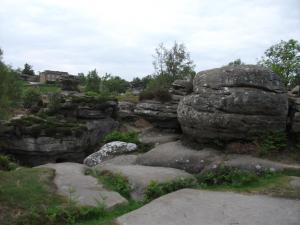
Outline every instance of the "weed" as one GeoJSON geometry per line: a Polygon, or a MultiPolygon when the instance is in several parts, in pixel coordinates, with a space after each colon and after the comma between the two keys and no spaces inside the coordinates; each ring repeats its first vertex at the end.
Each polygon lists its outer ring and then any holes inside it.
{"type": "Polygon", "coordinates": [[[268,155],[271,153],[278,152],[285,149],[287,146],[287,134],[283,132],[269,132],[265,134],[262,137],[257,140],[258,150],[259,148],[259,154],[262,156],[268,155]]]}

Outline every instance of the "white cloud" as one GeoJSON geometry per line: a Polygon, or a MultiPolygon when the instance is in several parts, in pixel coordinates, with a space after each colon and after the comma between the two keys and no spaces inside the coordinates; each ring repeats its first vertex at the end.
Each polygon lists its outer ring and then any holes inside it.
{"type": "Polygon", "coordinates": [[[197,70],[206,69],[223,65],[236,58],[241,58],[244,62],[253,63],[263,54],[265,49],[283,39],[300,39],[300,2],[296,0],[254,0],[250,1],[236,0],[219,1],[215,0],[125,0],[112,0],[108,1],[92,0],[31,0],[2,0],[0,11],[0,46],[5,52],[4,59],[15,67],[22,67],[25,62],[32,64],[36,70],[55,69],[68,71],[72,73],[84,72],[96,68],[102,72],[108,72],[122,76],[127,79],[137,76],[147,75],[153,71],[151,62],[155,47],[161,42],[171,45],[175,40],[185,43],[197,65],[197,70]]]}

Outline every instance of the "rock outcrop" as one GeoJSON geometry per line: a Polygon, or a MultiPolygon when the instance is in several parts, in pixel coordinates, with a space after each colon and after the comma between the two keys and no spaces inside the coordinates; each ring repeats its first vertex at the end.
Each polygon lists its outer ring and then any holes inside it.
{"type": "Polygon", "coordinates": [[[288,100],[286,90],[278,76],[265,68],[252,65],[244,65],[240,66],[230,66],[204,71],[197,74],[193,82],[193,93],[183,98],[180,102],[178,108],[178,118],[185,136],[191,138],[200,143],[211,143],[218,142],[225,143],[238,140],[251,141],[268,131],[285,131],[288,109],[288,100]]]}
{"type": "Polygon", "coordinates": [[[1,142],[0,152],[12,155],[23,164],[32,165],[38,165],[53,162],[72,161],[77,162],[81,162],[85,157],[100,140],[105,135],[110,132],[118,126],[118,122],[114,119],[114,115],[117,109],[117,103],[113,101],[102,101],[98,99],[84,96],[79,97],[77,96],[66,100],[60,103],[55,113],[47,114],[48,110],[45,110],[40,114],[24,117],[10,121],[3,125],[4,128],[0,132],[0,144],[1,142]]]}
{"type": "Polygon", "coordinates": [[[169,92],[171,96],[170,100],[165,102],[161,102],[157,100],[144,100],[137,104],[134,110],[135,114],[151,122],[156,128],[176,131],[180,130],[180,126],[177,117],[177,109],[179,101],[186,95],[192,91],[192,82],[188,80],[175,80],[172,84],[169,92]]]}
{"type": "Polygon", "coordinates": [[[99,151],[95,152],[84,159],[83,163],[88,166],[90,167],[95,166],[99,164],[105,160],[111,158],[116,155],[124,154],[129,153],[134,151],[138,148],[136,144],[132,143],[128,143],[120,141],[115,141],[106,144],[101,147],[99,151]]]}
{"type": "Polygon", "coordinates": [[[154,100],[146,100],[137,104],[135,110],[134,109],[135,114],[142,117],[149,121],[156,127],[163,129],[171,129],[175,130],[179,129],[179,124],[177,118],[177,103],[172,101],[170,102],[164,102],[164,103],[154,100]]]}

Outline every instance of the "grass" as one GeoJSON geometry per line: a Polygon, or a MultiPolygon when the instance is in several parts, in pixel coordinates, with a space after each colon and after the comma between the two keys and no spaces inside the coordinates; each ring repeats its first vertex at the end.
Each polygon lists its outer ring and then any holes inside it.
{"type": "Polygon", "coordinates": [[[93,219],[91,220],[81,221],[75,224],[78,225],[96,225],[94,224],[101,225],[113,225],[113,220],[117,218],[118,217],[137,209],[143,206],[143,204],[144,203],[131,200],[130,200],[128,204],[117,207],[111,211],[106,211],[101,218],[93,219]]]}
{"type": "Polygon", "coordinates": [[[102,171],[100,172],[96,170],[90,169],[88,169],[85,171],[86,175],[90,175],[96,177],[99,181],[100,183],[104,185],[105,188],[111,190],[115,191],[119,193],[124,197],[128,199],[130,199],[130,194],[132,189],[127,179],[128,178],[126,178],[120,174],[114,174],[110,172],[106,171],[102,171]]]}
{"type": "Polygon", "coordinates": [[[0,224],[6,225],[7,224],[16,224],[18,219],[29,211],[33,209],[33,207],[40,208],[45,208],[52,207],[56,205],[60,204],[64,201],[60,197],[55,195],[52,183],[52,180],[54,176],[54,171],[49,169],[30,169],[22,168],[17,170],[11,171],[0,171],[0,211],[4,211],[1,214],[6,216],[0,217],[0,224]]]}
{"type": "Polygon", "coordinates": [[[124,101],[134,103],[138,103],[139,101],[139,96],[135,95],[134,95],[130,92],[126,92],[126,93],[122,95],[118,95],[117,97],[118,101],[124,101]]]}
{"type": "MultiPolygon", "coordinates": [[[[55,187],[53,186],[54,170],[43,168],[22,168],[12,171],[0,171],[0,225],[38,225],[42,224],[49,225],[74,224],[102,224],[109,225],[115,218],[140,207],[144,204],[131,200],[130,199],[128,204],[119,206],[114,209],[109,211],[105,210],[103,205],[99,205],[98,207],[79,207],[69,199],[66,199],[55,194],[55,187]]],[[[117,182],[111,184],[111,185],[116,184],[121,181],[118,177],[117,182]]]]}

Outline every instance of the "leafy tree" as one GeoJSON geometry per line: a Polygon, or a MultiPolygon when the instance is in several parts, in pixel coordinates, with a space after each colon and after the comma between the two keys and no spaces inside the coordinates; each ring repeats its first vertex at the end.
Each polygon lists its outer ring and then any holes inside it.
{"type": "Polygon", "coordinates": [[[129,82],[123,79],[118,76],[113,76],[109,74],[107,74],[101,79],[101,83],[102,89],[103,89],[111,93],[125,93],[126,91],[129,87],[129,82]]]}
{"type": "Polygon", "coordinates": [[[32,66],[26,63],[24,66],[24,68],[22,72],[24,74],[31,75],[35,75],[34,70],[33,71],[32,66]]]}
{"type": "Polygon", "coordinates": [[[281,40],[281,42],[272,46],[265,51],[264,55],[258,63],[269,68],[279,75],[286,86],[290,84],[299,71],[300,65],[300,45],[298,41],[293,39],[288,40],[290,41],[285,41],[281,40]]]}
{"type": "Polygon", "coordinates": [[[183,78],[194,74],[194,68],[195,66],[190,58],[190,54],[188,53],[184,44],[178,44],[176,41],[173,46],[169,49],[166,48],[163,43],[159,44],[158,48],[155,49],[155,52],[153,64],[155,69],[156,75],[165,75],[171,77],[173,80],[183,78]]]}
{"type": "Polygon", "coordinates": [[[86,83],[86,78],[84,74],[85,73],[78,73],[78,77],[80,82],[80,84],[85,85],[86,83]]]}
{"type": "Polygon", "coordinates": [[[17,73],[10,67],[3,62],[2,59],[3,52],[0,48],[0,119],[4,119],[8,117],[11,110],[19,104],[21,99],[22,88],[22,84],[19,78],[17,73]]]}
{"type": "Polygon", "coordinates": [[[89,91],[98,92],[100,91],[100,86],[101,80],[99,76],[98,77],[98,73],[95,68],[94,70],[88,72],[86,79],[86,84],[85,91],[89,91]]]}
{"type": "Polygon", "coordinates": [[[237,59],[233,61],[228,63],[228,66],[234,66],[242,65],[246,64],[242,62],[241,59],[237,59]]]}

